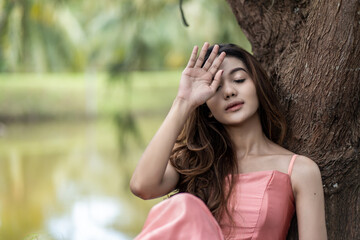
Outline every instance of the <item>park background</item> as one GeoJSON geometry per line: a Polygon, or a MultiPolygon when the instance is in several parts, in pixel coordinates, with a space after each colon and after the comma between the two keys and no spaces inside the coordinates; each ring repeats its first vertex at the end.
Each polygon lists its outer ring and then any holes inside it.
{"type": "Polygon", "coordinates": [[[110,240],[131,239],[140,231],[150,208],[161,199],[146,201],[134,197],[129,191],[129,181],[133,170],[146,145],[162,122],[176,95],[179,78],[194,45],[201,45],[206,41],[213,43],[230,42],[235,43],[251,51],[251,46],[240,30],[228,4],[214,0],[184,1],[183,8],[188,28],[180,15],[179,0],[112,0],[94,1],[72,0],[24,0],[20,1],[0,0],[0,240],[36,239],[67,239],[71,240],[104,239],[110,240]]]}

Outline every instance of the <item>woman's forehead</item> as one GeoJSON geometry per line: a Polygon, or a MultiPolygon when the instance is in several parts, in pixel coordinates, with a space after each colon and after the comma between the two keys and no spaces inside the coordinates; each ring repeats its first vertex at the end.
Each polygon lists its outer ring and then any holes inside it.
{"type": "Polygon", "coordinates": [[[235,57],[230,56],[226,56],[219,69],[224,70],[224,73],[231,74],[235,72],[234,70],[238,71],[242,70],[246,72],[247,72],[247,69],[245,65],[242,60],[239,59],[235,57]]]}

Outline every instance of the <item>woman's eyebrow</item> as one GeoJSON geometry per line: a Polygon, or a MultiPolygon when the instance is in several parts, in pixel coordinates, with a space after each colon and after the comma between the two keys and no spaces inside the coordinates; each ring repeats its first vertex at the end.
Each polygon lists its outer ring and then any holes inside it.
{"type": "Polygon", "coordinates": [[[238,71],[242,71],[247,72],[244,68],[238,67],[239,68],[235,68],[231,70],[229,74],[231,75],[232,74],[238,71]]]}

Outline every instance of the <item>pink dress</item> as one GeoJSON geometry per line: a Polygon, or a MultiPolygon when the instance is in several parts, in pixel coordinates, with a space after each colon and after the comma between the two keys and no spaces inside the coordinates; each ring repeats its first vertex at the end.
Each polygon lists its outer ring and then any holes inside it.
{"type": "Polygon", "coordinates": [[[294,155],[289,163],[288,173],[284,173],[276,170],[263,171],[239,174],[235,175],[237,184],[234,186],[233,195],[229,202],[229,208],[232,214],[233,223],[226,217],[217,222],[205,204],[199,199],[191,194],[185,193],[178,194],[160,203],[152,208],[146,221],[142,231],[135,239],[140,240],[170,239],[175,240],[185,239],[188,240],[194,239],[221,240],[225,239],[234,240],[248,240],[252,239],[271,240],[285,240],[295,209],[295,203],[290,178],[296,155],[294,155]]]}

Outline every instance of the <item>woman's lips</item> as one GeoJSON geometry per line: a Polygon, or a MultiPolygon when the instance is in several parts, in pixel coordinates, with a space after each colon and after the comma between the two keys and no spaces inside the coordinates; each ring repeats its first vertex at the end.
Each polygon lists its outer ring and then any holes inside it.
{"type": "Polygon", "coordinates": [[[232,103],[227,106],[225,110],[228,112],[233,112],[238,110],[243,106],[244,102],[234,102],[236,103],[232,103]]]}

